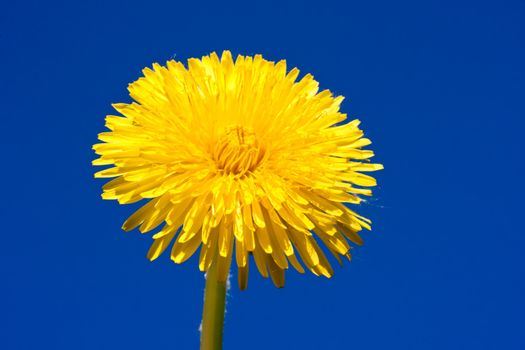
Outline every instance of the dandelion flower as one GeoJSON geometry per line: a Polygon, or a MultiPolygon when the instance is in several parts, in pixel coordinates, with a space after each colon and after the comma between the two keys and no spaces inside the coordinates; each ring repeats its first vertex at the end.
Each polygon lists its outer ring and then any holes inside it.
{"type": "Polygon", "coordinates": [[[157,64],[143,70],[144,76],[129,85],[130,95],[135,103],[112,105],[120,115],[106,116],[106,126],[110,131],[99,134],[100,143],[92,147],[100,157],[92,164],[113,166],[96,173],[98,178],[114,178],[103,186],[103,198],[124,204],[148,201],[125,221],[122,229],[129,231],[139,227],[140,232],[145,233],[162,226],[153,236],[154,241],[147,255],[150,260],[156,259],[171,245],[171,259],[176,263],[184,262],[199,250],[199,269],[206,272],[212,264],[217,264],[219,280],[225,282],[234,256],[238,270],[238,282],[241,290],[247,287],[249,260],[251,254],[258,270],[265,277],[270,276],[277,288],[284,285],[284,271],[291,266],[302,273],[307,269],[317,275],[331,277],[334,272],[324,252],[330,251],[340,263],[340,257],[350,257],[350,242],[360,246],[363,242],[358,233],[362,228],[370,229],[370,221],[348,208],[363,201],[362,197],[371,195],[370,187],[376,184],[375,178],[362,173],[382,169],[381,165],[368,162],[374,152],[362,149],[371,143],[359,128],[359,120],[343,123],[347,117],[339,111],[343,96],[334,97],[329,90],[319,91],[319,85],[309,73],[298,80],[299,70],[295,68],[287,72],[286,61],[270,62],[259,56],[238,56],[234,62],[229,51],[224,51],[220,59],[215,53],[197,59],[189,59],[187,68],[180,62],[170,61],[164,66],[157,64]]]}

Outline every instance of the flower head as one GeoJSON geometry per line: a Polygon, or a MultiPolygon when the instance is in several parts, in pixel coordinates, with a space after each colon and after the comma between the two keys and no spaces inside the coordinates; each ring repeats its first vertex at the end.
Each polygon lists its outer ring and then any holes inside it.
{"type": "Polygon", "coordinates": [[[212,263],[218,264],[220,279],[226,280],[233,255],[238,267],[238,281],[242,290],[246,287],[250,254],[262,276],[270,276],[277,287],[284,286],[284,271],[291,265],[301,273],[305,271],[299,259],[316,275],[332,276],[333,270],[318,242],[322,242],[340,263],[340,256],[350,257],[350,241],[360,246],[363,242],[358,233],[363,227],[369,229],[370,221],[356,214],[345,203],[358,204],[372,192],[365,187],[376,185],[375,179],[362,173],[382,169],[381,164],[373,164],[368,161],[374,152],[361,149],[371,143],[358,127],[358,119],[341,125],[347,116],[338,111],[343,97],[335,97],[327,90],[319,92],[317,83],[309,73],[297,81],[299,70],[295,68],[287,72],[285,60],[276,63],[265,60],[260,56],[238,56],[234,62],[229,51],[224,51],[221,58],[213,53],[200,59],[188,59],[188,69],[180,62],[170,61],[164,66],[157,64],[143,70],[144,76],[129,85],[130,96],[136,101],[130,104],[113,104],[120,116],[107,115],[105,124],[111,131],[99,134],[100,143],[92,147],[100,157],[92,164],[113,166],[96,173],[95,177],[114,178],[103,186],[103,199],[116,199],[121,204],[133,203],[145,199],[149,201],[128,218],[122,228],[127,231],[137,228],[144,233],[163,225],[153,236],[154,240],[147,257],[153,261],[174,242],[171,249],[171,259],[178,264],[184,262],[200,248],[199,269],[206,272],[212,263]]]}

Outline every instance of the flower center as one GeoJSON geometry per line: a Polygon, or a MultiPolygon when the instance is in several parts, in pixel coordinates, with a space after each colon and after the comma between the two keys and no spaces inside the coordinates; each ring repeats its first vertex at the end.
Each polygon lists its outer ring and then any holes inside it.
{"type": "Polygon", "coordinates": [[[264,151],[258,141],[254,132],[242,126],[237,125],[227,128],[220,138],[212,150],[212,155],[219,170],[227,174],[232,174],[239,177],[243,176],[248,172],[254,170],[264,157],[264,151]]]}

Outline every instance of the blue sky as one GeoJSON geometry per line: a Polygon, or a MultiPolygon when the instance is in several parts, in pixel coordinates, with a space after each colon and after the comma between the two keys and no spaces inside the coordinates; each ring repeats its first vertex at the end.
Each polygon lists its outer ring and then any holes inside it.
{"type": "Polygon", "coordinates": [[[130,102],[125,86],[139,77],[142,67],[174,58],[184,60],[229,48],[235,54],[263,54],[268,60],[288,59],[288,64],[313,74],[322,86],[347,97],[342,108],[350,117],[359,118],[385,171],[377,173],[379,184],[374,198],[358,210],[374,220],[374,232],[364,234],[365,246],[355,249],[353,262],[342,267],[331,280],[289,272],[285,289],[278,290],[252,270],[248,290],[243,293],[234,285],[228,298],[224,343],[226,349],[525,349],[525,279],[523,214],[525,51],[525,3],[521,1],[395,1],[290,3],[286,2],[199,3],[107,1],[13,2],[1,4],[0,21],[2,127],[2,239],[0,257],[0,349],[197,349],[204,282],[195,258],[180,266],[170,262],[167,255],[150,264],[145,255],[152,239],[137,232],[123,233],[119,227],[136,206],[123,206],[99,199],[103,181],[93,180],[92,147],[114,102],[130,102]]]}

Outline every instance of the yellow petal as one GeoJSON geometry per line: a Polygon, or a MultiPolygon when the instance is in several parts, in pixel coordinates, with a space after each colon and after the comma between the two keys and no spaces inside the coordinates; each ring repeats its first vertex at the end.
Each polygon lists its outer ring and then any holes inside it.
{"type": "Polygon", "coordinates": [[[179,264],[185,261],[191,257],[195,252],[201,243],[201,238],[198,234],[189,240],[182,243],[180,239],[182,235],[181,234],[175,243],[172,248],[171,254],[171,258],[174,262],[179,264]]]}
{"type": "Polygon", "coordinates": [[[260,205],[259,204],[258,200],[254,200],[251,205],[252,211],[252,215],[254,223],[260,228],[265,228],[266,225],[265,222],[260,205]]]}
{"type": "Polygon", "coordinates": [[[253,252],[254,259],[256,264],[256,266],[261,275],[266,278],[268,277],[268,273],[266,265],[267,265],[266,258],[267,260],[267,254],[262,251],[260,247],[256,245],[255,249],[253,252]]]}
{"type": "Polygon", "coordinates": [[[285,279],[284,270],[277,266],[273,259],[267,259],[268,263],[268,267],[272,281],[277,288],[283,288],[285,283],[285,279]]]}
{"type": "Polygon", "coordinates": [[[226,222],[223,221],[219,226],[219,252],[220,256],[225,257],[229,256],[230,254],[231,245],[233,244],[233,234],[229,228],[226,222]]]}
{"type": "Polygon", "coordinates": [[[155,240],[151,247],[150,248],[147,254],[148,259],[152,261],[154,260],[162,254],[169,245],[171,242],[176,233],[176,230],[170,230],[167,234],[155,240]]]}
{"type": "Polygon", "coordinates": [[[271,254],[273,250],[268,231],[268,229],[264,228],[263,229],[259,228],[257,228],[255,234],[260,245],[264,252],[268,254],[271,254]]]}
{"type": "Polygon", "coordinates": [[[154,210],[154,206],[158,199],[154,199],[149,202],[140,208],[127,219],[122,226],[122,229],[126,231],[130,231],[137,227],[145,221],[148,216],[152,214],[154,210]]]}

